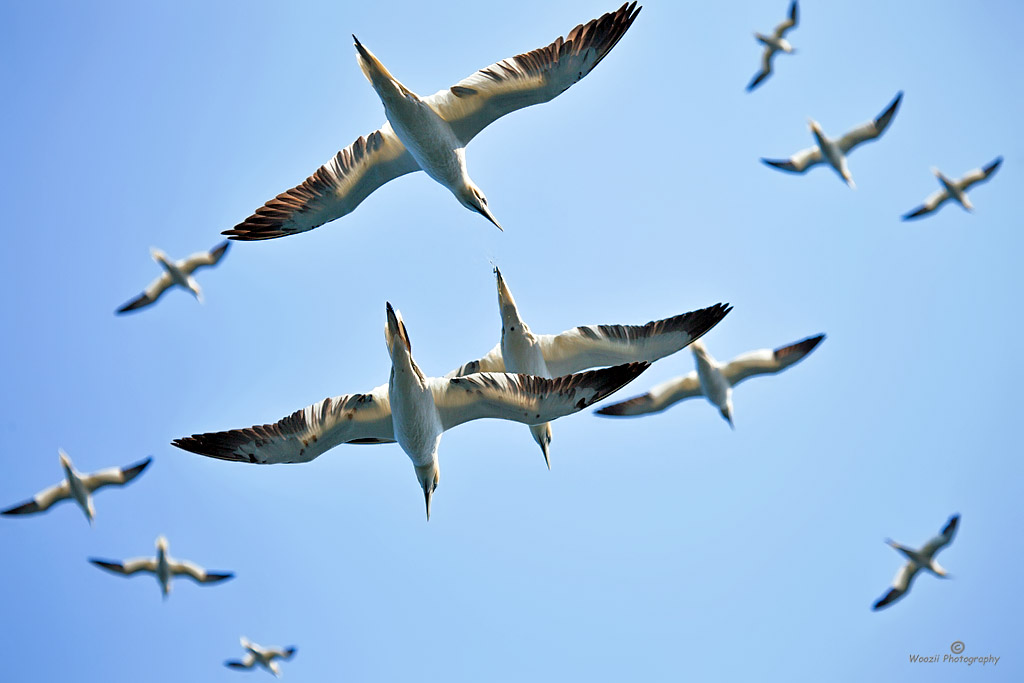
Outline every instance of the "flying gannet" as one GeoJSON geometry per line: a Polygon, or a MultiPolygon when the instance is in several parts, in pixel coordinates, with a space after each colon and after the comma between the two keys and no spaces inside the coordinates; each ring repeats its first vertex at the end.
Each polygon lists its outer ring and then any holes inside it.
{"type": "Polygon", "coordinates": [[[784,37],[787,31],[796,27],[798,20],[798,9],[797,0],[792,0],[787,19],[777,26],[772,35],[768,36],[758,33],[754,34],[757,40],[764,45],[761,70],[757,73],[747,86],[746,90],[750,92],[763,82],[772,72],[772,65],[775,54],[780,51],[791,54],[795,52],[791,45],[784,37]]]}
{"type": "MultiPolygon", "coordinates": [[[[643,361],[652,362],[676,352],[698,339],[719,322],[732,309],[725,303],[637,326],[625,325],[596,325],[576,327],[556,335],[535,335],[521,318],[514,299],[499,270],[495,267],[499,307],[502,323],[501,341],[484,357],[465,364],[446,377],[455,377],[480,372],[509,372],[529,374],[547,378],[579,372],[590,368],[643,361]]],[[[547,422],[530,426],[531,433],[541,449],[547,465],[550,470],[549,447],[552,436],[551,426],[547,422]]]]}
{"type": "Polygon", "coordinates": [[[201,584],[212,584],[233,578],[234,574],[230,572],[210,572],[191,562],[175,560],[169,556],[167,539],[161,535],[156,540],[157,557],[135,558],[120,562],[92,558],[88,559],[93,564],[105,570],[122,575],[129,576],[139,572],[153,573],[161,587],[162,594],[165,600],[170,592],[172,579],[176,576],[186,576],[201,584]]]}
{"type": "Polygon", "coordinates": [[[217,264],[225,254],[229,246],[229,242],[225,241],[209,252],[199,252],[177,262],[169,260],[164,252],[155,248],[151,249],[152,258],[163,266],[165,271],[148,286],[143,293],[118,309],[116,313],[123,313],[151,305],[167,290],[176,284],[191,292],[202,303],[202,291],[192,274],[197,269],[204,266],[212,266],[217,264]]]}
{"type": "Polygon", "coordinates": [[[892,586],[888,592],[874,603],[873,610],[878,610],[887,606],[898,600],[908,592],[913,580],[920,570],[925,569],[938,576],[944,578],[948,577],[948,572],[935,561],[935,555],[953,540],[960,518],[960,514],[954,514],[947,522],[941,533],[930,540],[919,550],[915,550],[894,542],[890,539],[886,539],[886,543],[908,558],[908,562],[900,569],[894,578],[892,586]]]}
{"type": "Polygon", "coordinates": [[[763,163],[781,170],[796,173],[802,173],[819,164],[828,163],[852,189],[855,185],[847,165],[847,155],[858,145],[876,139],[881,136],[890,124],[900,104],[903,95],[900,91],[885,110],[874,119],[855,128],[839,138],[831,139],[826,136],[817,122],[812,119],[808,123],[817,143],[812,147],[802,150],[785,160],[760,159],[763,163]]]}
{"type": "Polygon", "coordinates": [[[776,349],[766,349],[745,353],[724,364],[718,363],[707,351],[701,340],[690,345],[695,358],[696,370],[684,376],[657,385],[646,394],[602,408],[596,413],[605,416],[636,416],[663,411],[672,405],[687,398],[702,396],[718,408],[723,418],[733,427],[732,388],[746,379],[759,375],[777,373],[795,364],[811,352],[826,336],[822,334],[776,349]]]}
{"type": "Polygon", "coordinates": [[[444,431],[474,419],[495,418],[537,424],[572,414],[608,396],[643,372],[650,364],[642,362],[550,379],[522,374],[480,373],[457,377],[438,378],[425,376],[413,359],[410,340],[400,313],[388,303],[385,337],[392,364],[390,382],[363,394],[350,394],[327,399],[297,411],[274,424],[192,436],[174,440],[172,445],[198,454],[226,460],[264,464],[308,462],[341,443],[378,443],[397,441],[412,461],[418,481],[424,492],[427,517],[429,521],[432,495],[439,481],[438,447],[444,431]]]}
{"type": "Polygon", "coordinates": [[[245,221],[222,233],[238,240],[264,240],[307,231],[352,212],[370,193],[391,180],[420,169],[450,190],[464,207],[479,213],[501,229],[481,189],[468,177],[464,148],[486,125],[515,110],[552,100],[588,74],[608,54],[632,24],[641,9],[633,2],[576,28],[545,47],[501,61],[479,71],[455,85],[423,98],[400,83],[367,48],[354,37],[358,64],[384,104],[387,121],[382,127],[341,151],[298,186],[271,199],[245,221]]]}
{"type": "Polygon", "coordinates": [[[43,512],[58,502],[70,499],[75,501],[82,510],[91,525],[94,520],[95,513],[92,494],[99,489],[106,486],[122,486],[136,478],[152,461],[151,457],[122,468],[109,468],[89,474],[82,474],[75,470],[70,458],[64,451],[59,449],[59,458],[65,477],[63,481],[38,493],[33,499],[0,512],[4,515],[22,515],[43,512]]]}
{"type": "Polygon", "coordinates": [[[966,193],[969,188],[976,184],[986,181],[1001,165],[1003,158],[1000,156],[986,166],[971,171],[961,178],[956,180],[950,179],[943,175],[936,167],[932,171],[943,187],[928,197],[922,205],[902,216],[903,221],[925,216],[935,211],[948,200],[953,199],[969,212],[973,210],[973,206],[966,193]]]}
{"type": "Polygon", "coordinates": [[[264,648],[242,637],[240,641],[242,646],[247,652],[243,659],[226,661],[225,666],[235,669],[251,669],[258,665],[274,675],[280,677],[279,663],[274,660],[289,660],[297,651],[296,647],[280,648],[264,648]]]}

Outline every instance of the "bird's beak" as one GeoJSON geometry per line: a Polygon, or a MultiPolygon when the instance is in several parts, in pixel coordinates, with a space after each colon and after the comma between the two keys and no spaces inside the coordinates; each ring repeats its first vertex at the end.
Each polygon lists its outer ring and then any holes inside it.
{"type": "Polygon", "coordinates": [[[504,231],[501,225],[494,216],[486,205],[481,204],[478,208],[477,211],[491,222],[501,231],[504,231]]]}
{"type": "Polygon", "coordinates": [[[503,306],[508,305],[516,306],[515,305],[513,298],[507,286],[504,281],[499,269],[496,266],[494,270],[497,280],[497,284],[499,300],[499,304],[503,306]]]}
{"type": "Polygon", "coordinates": [[[430,516],[432,493],[432,489],[429,487],[424,487],[424,492],[426,512],[426,518],[429,523],[430,516]]]}
{"type": "Polygon", "coordinates": [[[549,456],[549,445],[546,443],[542,443],[541,446],[542,451],[548,471],[549,470],[550,472],[551,468],[549,456]]]}

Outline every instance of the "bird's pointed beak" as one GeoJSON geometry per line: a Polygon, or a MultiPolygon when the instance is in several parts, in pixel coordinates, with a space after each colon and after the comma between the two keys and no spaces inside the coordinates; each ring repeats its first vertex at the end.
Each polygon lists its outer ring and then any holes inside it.
{"type": "Polygon", "coordinates": [[[503,232],[503,228],[498,221],[487,207],[483,207],[480,213],[497,227],[501,231],[503,232]]]}
{"type": "Polygon", "coordinates": [[[542,451],[545,461],[548,470],[550,471],[551,467],[549,455],[549,443],[542,443],[541,446],[542,451]]]}
{"type": "Polygon", "coordinates": [[[856,186],[852,178],[852,177],[847,176],[845,179],[846,183],[850,189],[856,190],[856,186]]]}
{"type": "Polygon", "coordinates": [[[425,505],[426,513],[426,518],[429,523],[431,507],[432,494],[433,492],[429,486],[424,488],[425,505]]]}

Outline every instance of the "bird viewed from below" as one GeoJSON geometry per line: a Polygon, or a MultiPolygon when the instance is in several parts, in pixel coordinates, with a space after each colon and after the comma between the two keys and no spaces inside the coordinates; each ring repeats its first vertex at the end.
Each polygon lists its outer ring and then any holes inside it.
{"type": "Polygon", "coordinates": [[[932,538],[919,550],[911,549],[887,538],[886,543],[905,556],[909,560],[898,572],[894,578],[892,586],[888,592],[874,603],[873,610],[879,610],[895,602],[901,598],[908,592],[915,577],[922,568],[942,578],[949,578],[948,572],[935,561],[935,556],[953,540],[960,518],[960,514],[954,514],[949,519],[939,535],[932,538]]]}
{"type": "Polygon", "coordinates": [[[948,200],[952,199],[959,203],[964,210],[971,212],[974,208],[966,193],[968,189],[977,184],[986,181],[999,167],[1004,159],[1000,156],[985,166],[971,171],[959,179],[954,180],[946,177],[936,168],[931,169],[943,187],[928,197],[922,205],[902,216],[903,221],[923,217],[937,210],[948,200]]]}
{"type": "Polygon", "coordinates": [[[59,458],[65,477],[63,481],[38,493],[33,499],[0,512],[3,515],[26,515],[45,511],[57,502],[72,499],[82,510],[91,525],[94,521],[95,513],[92,494],[101,488],[108,486],[123,486],[138,476],[152,461],[151,457],[122,468],[109,468],[89,474],[83,474],[75,470],[70,458],[64,451],[59,449],[59,458]]]}
{"type": "Polygon", "coordinates": [[[427,521],[430,517],[432,495],[439,481],[438,449],[443,432],[463,423],[482,418],[495,418],[537,424],[575,413],[617,391],[649,367],[645,361],[551,379],[522,374],[482,373],[446,378],[426,377],[412,358],[411,343],[400,313],[387,303],[385,337],[392,364],[390,382],[363,394],[351,394],[327,399],[296,412],[273,424],[175,439],[172,445],[197,454],[226,460],[266,464],[308,462],[341,443],[386,443],[396,440],[413,462],[417,480],[424,492],[427,521]]]}
{"type": "Polygon", "coordinates": [[[732,394],[733,388],[742,381],[754,376],[778,373],[795,364],[808,355],[826,336],[822,334],[774,350],[766,349],[745,353],[724,364],[717,363],[700,340],[690,345],[695,358],[696,370],[684,376],[657,385],[646,394],[618,403],[606,406],[596,411],[599,415],[615,417],[636,416],[660,412],[684,399],[702,396],[718,408],[723,418],[734,428],[732,394]]]}
{"type": "Polygon", "coordinates": [[[223,233],[237,240],[265,240],[307,231],[350,213],[372,192],[389,181],[420,169],[449,189],[463,206],[484,216],[501,230],[483,192],[468,176],[464,148],[483,128],[511,111],[552,100],[588,74],[619,41],[632,24],[641,9],[633,2],[576,28],[549,45],[490,65],[455,85],[423,98],[400,83],[354,35],[358,64],[384,104],[387,122],[368,136],[360,138],[332,158],[303,183],[267,202],[243,222],[223,233]]]}
{"type": "Polygon", "coordinates": [[[199,252],[177,262],[169,260],[164,252],[155,248],[151,249],[152,258],[166,270],[148,286],[143,293],[117,310],[119,314],[139,309],[154,304],[167,289],[177,285],[191,292],[200,303],[203,301],[202,291],[192,273],[200,267],[216,265],[223,257],[228,250],[229,242],[224,241],[209,252],[199,252]]]}
{"type": "Polygon", "coordinates": [[[126,576],[141,572],[154,574],[161,588],[162,595],[165,600],[170,592],[172,579],[176,576],[186,576],[201,584],[209,584],[218,583],[233,578],[234,574],[230,572],[209,572],[192,562],[175,560],[169,556],[167,539],[161,535],[156,540],[157,557],[135,558],[120,562],[91,558],[89,562],[107,571],[126,576]]]}
{"type": "Polygon", "coordinates": [[[262,647],[243,637],[240,640],[242,646],[247,652],[243,659],[226,661],[225,666],[235,669],[251,669],[258,665],[275,676],[280,677],[280,668],[278,660],[288,660],[292,658],[298,649],[294,647],[282,648],[262,647]]]}
{"type": "MultiPolygon", "coordinates": [[[[623,325],[597,325],[576,327],[556,335],[535,335],[522,319],[512,295],[505,282],[499,269],[495,267],[499,308],[502,324],[501,341],[484,357],[465,364],[445,377],[451,378],[481,372],[514,372],[548,378],[579,372],[590,368],[642,361],[652,362],[683,349],[716,325],[732,309],[725,303],[637,326],[623,325]]],[[[530,426],[531,433],[541,449],[546,463],[550,470],[549,446],[552,436],[551,425],[547,422],[530,426]]]]}
{"type": "Polygon", "coordinates": [[[899,107],[903,94],[901,90],[883,112],[874,119],[855,128],[839,138],[829,139],[815,120],[811,119],[809,125],[817,145],[800,151],[788,159],[776,160],[761,158],[762,163],[787,172],[802,173],[819,164],[826,163],[833,168],[852,190],[856,188],[847,164],[847,155],[860,144],[874,140],[881,136],[890,124],[899,107]]]}
{"type": "Polygon", "coordinates": [[[765,46],[762,56],[762,63],[761,70],[755,75],[746,88],[748,92],[752,91],[760,85],[772,72],[772,65],[775,54],[780,51],[791,55],[796,51],[784,37],[787,31],[797,26],[798,20],[798,7],[797,0],[793,0],[790,6],[787,19],[777,26],[772,35],[768,36],[758,33],[754,34],[757,40],[765,46]]]}

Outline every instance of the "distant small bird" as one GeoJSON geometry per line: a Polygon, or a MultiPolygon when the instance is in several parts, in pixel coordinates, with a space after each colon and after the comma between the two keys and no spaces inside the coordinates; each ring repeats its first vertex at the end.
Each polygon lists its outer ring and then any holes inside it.
{"type": "MultiPolygon", "coordinates": [[[[535,335],[521,318],[514,299],[499,270],[495,267],[500,315],[502,320],[502,334],[500,342],[484,357],[465,364],[445,377],[451,378],[479,372],[511,372],[528,374],[547,378],[579,372],[590,368],[642,361],[652,362],[681,350],[715,326],[732,309],[725,303],[637,326],[621,325],[597,325],[577,327],[555,335],[535,335]]],[[[531,433],[541,449],[547,465],[550,470],[549,447],[552,436],[551,425],[547,422],[530,426],[531,433]]]]}
{"type": "Polygon", "coordinates": [[[915,219],[929,214],[935,211],[948,200],[952,199],[959,203],[967,212],[973,211],[973,205],[967,196],[966,191],[974,185],[985,181],[998,169],[1004,159],[1000,156],[986,166],[971,171],[961,178],[956,180],[950,179],[943,175],[936,167],[932,171],[944,188],[937,191],[925,200],[924,204],[902,216],[903,220],[915,219]]]}
{"type": "Polygon", "coordinates": [[[218,583],[233,578],[234,574],[230,572],[210,572],[191,562],[175,560],[169,556],[167,539],[161,535],[156,540],[157,557],[135,558],[120,562],[91,558],[88,562],[113,573],[128,576],[140,572],[154,573],[161,588],[162,595],[165,600],[171,591],[171,580],[176,576],[186,576],[201,584],[218,583]]]}
{"type": "Polygon", "coordinates": [[[831,139],[826,136],[817,122],[812,119],[808,122],[818,145],[800,151],[787,160],[774,160],[762,158],[763,163],[781,170],[796,173],[802,173],[819,164],[826,163],[835,170],[851,189],[855,189],[855,185],[847,165],[847,155],[856,147],[862,143],[874,140],[881,136],[890,124],[900,104],[903,95],[902,90],[881,114],[873,120],[859,126],[837,139],[831,139]]]}
{"type": "Polygon", "coordinates": [[[296,412],[274,424],[214,433],[200,434],[174,440],[172,444],[187,451],[224,460],[266,464],[308,462],[341,443],[384,443],[396,440],[414,464],[416,476],[425,496],[426,514],[429,522],[432,495],[439,481],[438,447],[444,432],[465,422],[483,418],[498,418],[532,424],[547,422],[576,412],[608,396],[643,372],[649,363],[636,363],[550,379],[523,374],[481,373],[449,378],[426,377],[413,359],[410,340],[400,313],[387,303],[385,337],[392,364],[390,384],[378,387],[365,394],[351,394],[327,399],[296,412]]]}
{"type": "Polygon", "coordinates": [[[890,539],[886,539],[886,543],[907,557],[908,561],[898,572],[894,578],[892,586],[888,592],[874,603],[873,610],[878,610],[900,599],[909,591],[912,581],[920,570],[924,569],[942,578],[948,578],[948,572],[935,561],[934,556],[953,540],[960,518],[960,514],[954,514],[947,522],[940,534],[929,541],[919,550],[915,550],[894,542],[890,539]]]}
{"type": "Polygon", "coordinates": [[[735,386],[746,379],[759,375],[778,373],[797,363],[810,353],[826,336],[822,334],[774,350],[766,349],[745,353],[724,364],[718,363],[707,351],[701,340],[690,345],[695,357],[696,370],[682,377],[659,384],[646,394],[598,409],[597,414],[607,416],[636,416],[659,412],[684,399],[702,396],[718,408],[723,418],[733,427],[733,414],[732,391],[735,386]]]}
{"type": "Polygon", "coordinates": [[[151,457],[122,468],[110,468],[84,475],[75,470],[70,458],[63,450],[59,449],[59,458],[65,477],[64,481],[40,492],[31,500],[0,512],[3,515],[22,515],[43,512],[58,502],[70,499],[75,501],[82,510],[91,525],[95,516],[92,494],[99,489],[106,486],[123,486],[138,476],[152,461],[151,457]]]}
{"type": "Polygon", "coordinates": [[[758,33],[754,34],[757,40],[765,46],[762,58],[761,70],[757,73],[745,89],[750,92],[765,80],[772,72],[772,64],[774,55],[780,51],[790,54],[796,52],[784,37],[785,33],[789,30],[796,27],[798,20],[798,8],[797,1],[793,0],[789,9],[788,18],[776,27],[773,34],[769,36],[758,33]]]}
{"type": "Polygon", "coordinates": [[[502,61],[479,71],[453,86],[422,98],[398,81],[368,49],[354,37],[359,66],[382,101],[388,122],[366,137],[361,137],[320,168],[303,183],[269,201],[246,220],[223,234],[237,240],[259,240],[276,238],[310,230],[352,212],[373,190],[398,177],[421,169],[452,192],[463,206],[482,215],[501,230],[483,192],[468,176],[464,148],[486,126],[512,111],[551,100],[585,77],[603,59],[629,29],[640,10],[634,2],[571,30],[566,38],[559,38],[549,45],[502,61]]]}
{"type": "Polygon", "coordinates": [[[230,242],[225,241],[209,252],[199,252],[177,262],[169,260],[164,252],[155,248],[151,249],[152,258],[164,267],[165,272],[151,283],[142,294],[127,303],[117,310],[117,313],[123,313],[145,307],[154,303],[166,290],[175,285],[181,286],[191,292],[202,303],[202,292],[192,273],[200,267],[217,265],[228,249],[230,242]]]}
{"type": "Polygon", "coordinates": [[[277,659],[288,660],[298,651],[296,647],[280,648],[264,648],[242,637],[240,641],[242,646],[247,652],[242,661],[234,660],[226,661],[225,666],[235,669],[251,669],[258,665],[275,676],[280,678],[280,668],[277,659]]]}

